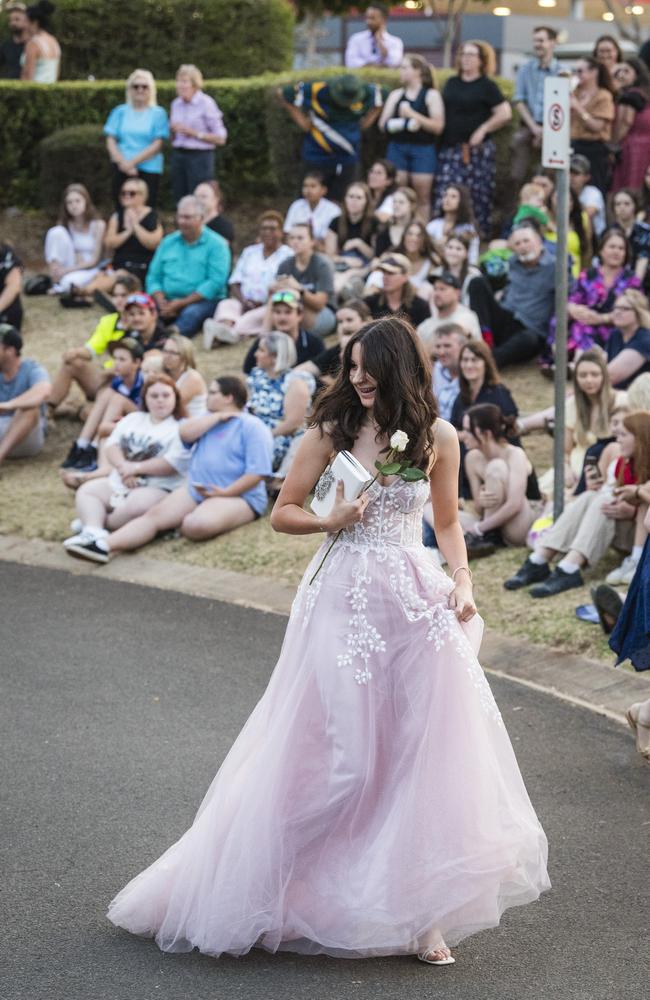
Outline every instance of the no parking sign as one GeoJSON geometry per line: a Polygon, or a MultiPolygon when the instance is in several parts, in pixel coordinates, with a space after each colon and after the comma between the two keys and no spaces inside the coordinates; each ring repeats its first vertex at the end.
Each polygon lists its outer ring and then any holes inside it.
{"type": "Polygon", "coordinates": [[[569,168],[570,152],[570,79],[566,77],[547,77],[545,81],[544,94],[544,110],[542,156],[542,166],[557,169],[565,169],[569,168]]]}

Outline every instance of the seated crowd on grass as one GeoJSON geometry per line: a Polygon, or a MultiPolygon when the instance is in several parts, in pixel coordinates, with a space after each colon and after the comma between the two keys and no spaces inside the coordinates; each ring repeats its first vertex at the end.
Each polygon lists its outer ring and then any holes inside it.
{"type": "MultiPolygon", "coordinates": [[[[57,371],[48,374],[37,360],[23,357],[22,261],[13,246],[0,245],[0,459],[33,457],[43,448],[49,420],[58,419],[74,386],[87,401],[83,420],[60,470],[63,482],[75,495],[76,514],[66,552],[101,563],[170,531],[198,541],[240,528],[264,515],[282,485],[317,396],[336,380],[347,340],[363,324],[390,314],[406,318],[427,348],[441,417],[456,427],[461,450],[460,500],[469,558],[488,556],[501,546],[531,547],[531,553],[504,586],[542,599],[583,584],[583,568],[594,569],[611,546],[622,554],[622,564],[606,577],[613,585],[630,585],[642,561],[650,520],[650,307],[648,303],[650,230],[640,204],[646,193],[621,188],[611,200],[609,220],[590,207],[588,158],[576,154],[571,169],[569,340],[570,369],[565,440],[566,511],[551,524],[552,470],[535,470],[522,441],[526,434],[553,429],[553,409],[523,415],[499,371],[516,364],[553,372],[555,339],[556,203],[552,173],[535,168],[498,239],[490,240],[486,223],[495,205],[467,183],[465,171],[448,155],[432,189],[404,167],[407,111],[381,113],[377,88],[375,115],[366,85],[347,75],[331,98],[348,108],[358,96],[371,119],[393,135],[386,158],[375,162],[361,181],[357,162],[347,164],[347,184],[306,149],[301,194],[284,216],[273,203],[258,216],[256,241],[240,248],[231,223],[223,216],[212,152],[228,136],[216,104],[194,152],[211,156],[175,156],[173,179],[177,201],[174,228],[167,233],[155,208],[167,119],[152,113],[147,158],[126,157],[120,143],[128,112],[116,108],[105,127],[117,204],[105,223],[86,189],[72,178],[62,195],[59,222],[44,234],[42,283],[54,304],[82,308],[98,302],[105,313],[83,343],[64,351],[57,371]],[[205,382],[192,338],[198,338],[203,353],[246,341],[243,371],[205,382]]],[[[138,69],[127,82],[127,110],[154,87],[152,75],[138,69]]],[[[414,66],[423,74],[422,59],[406,56],[402,75],[410,94],[414,66]]],[[[438,555],[431,510],[423,522],[424,541],[438,555]]],[[[417,112],[416,119],[435,121],[444,105],[437,101],[417,112]]],[[[179,95],[188,80],[201,84],[194,67],[180,67],[179,95]]],[[[281,98],[296,122],[300,117],[288,91],[281,98]]],[[[611,597],[602,621],[612,626],[611,597]]]]}

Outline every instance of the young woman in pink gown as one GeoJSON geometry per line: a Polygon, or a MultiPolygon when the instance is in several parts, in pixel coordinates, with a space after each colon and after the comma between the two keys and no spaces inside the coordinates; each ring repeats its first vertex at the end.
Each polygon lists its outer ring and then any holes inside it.
{"type": "Polygon", "coordinates": [[[352,958],[385,955],[415,955],[432,964],[453,963],[449,948],[470,934],[497,924],[506,908],[530,902],[548,888],[546,839],[529,799],[501,716],[477,658],[482,626],[475,609],[462,530],[457,522],[459,450],[455,429],[437,417],[429,363],[411,327],[396,318],[366,324],[348,343],[338,381],[322,395],[272,514],[273,528],[291,534],[328,533],[298,588],[280,656],[268,686],[213,781],[189,830],[160,858],[128,884],[110,904],[109,920],[134,933],[154,937],[162,950],[241,955],[255,947],[352,958]],[[405,457],[428,474],[428,482],[380,477],[358,500],[346,502],[339,485],[334,509],[322,519],[302,507],[335,452],[347,448],[369,470],[386,457],[390,438],[399,428],[409,437],[405,457]],[[432,500],[438,542],[451,574],[439,570],[421,541],[422,507],[432,500]],[[313,583],[309,583],[336,533],[341,533],[313,583]]]}

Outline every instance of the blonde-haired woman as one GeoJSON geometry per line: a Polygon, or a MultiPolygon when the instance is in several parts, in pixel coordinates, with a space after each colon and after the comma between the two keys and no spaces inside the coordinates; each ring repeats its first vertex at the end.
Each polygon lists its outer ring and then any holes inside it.
{"type": "Polygon", "coordinates": [[[194,64],[182,64],[176,73],[176,86],[177,96],[171,104],[170,127],[173,135],[171,163],[171,184],[175,204],[184,196],[193,193],[197,185],[213,179],[215,174],[215,147],[222,146],[226,143],[228,133],[223,121],[223,115],[213,98],[203,91],[203,77],[201,72],[194,64]]]}
{"type": "Polygon", "coordinates": [[[164,342],[162,350],[164,371],[173,378],[179,391],[188,416],[192,417],[204,414],[207,408],[207,386],[201,374],[197,371],[193,344],[190,339],[177,333],[170,333],[164,342]]]}
{"type": "Polygon", "coordinates": [[[112,109],[104,127],[107,148],[112,165],[112,190],[115,203],[119,208],[119,193],[126,178],[139,176],[146,181],[149,192],[149,206],[156,207],[160,179],[163,169],[162,144],[169,136],[169,125],[166,111],[157,105],[155,79],[150,71],[137,68],[126,81],[126,102],[112,109]]]}
{"type": "Polygon", "coordinates": [[[308,412],[316,385],[314,377],[309,372],[293,370],[297,358],[295,345],[291,337],[282,332],[274,332],[260,338],[255,355],[255,366],[247,377],[249,396],[248,409],[263,421],[271,430],[273,437],[273,470],[277,479],[286,476],[289,463],[287,456],[291,447],[304,432],[308,412]]]}
{"type": "Polygon", "coordinates": [[[50,290],[50,294],[69,293],[76,287],[81,287],[89,283],[98,273],[106,227],[104,221],[99,219],[88,190],[83,184],[73,183],[67,186],[63,194],[58,224],[47,231],[45,240],[44,255],[53,284],[50,290]]]}
{"type": "Polygon", "coordinates": [[[490,218],[493,205],[496,175],[495,145],[491,135],[508,123],[512,117],[511,107],[496,83],[491,77],[496,68],[496,58],[493,48],[484,41],[471,40],[463,43],[458,56],[458,73],[447,80],[442,92],[445,120],[437,166],[437,196],[434,215],[438,213],[442,193],[450,183],[466,184],[471,192],[474,211],[482,236],[489,235],[490,218]]]}
{"type": "Polygon", "coordinates": [[[386,156],[397,167],[397,184],[401,186],[411,185],[417,194],[418,216],[426,223],[430,217],[431,194],[436,165],[435,141],[445,125],[443,101],[436,87],[432,69],[424,58],[418,55],[406,54],[400,69],[400,79],[402,86],[389,94],[378,126],[388,133],[390,138],[386,156]]]}

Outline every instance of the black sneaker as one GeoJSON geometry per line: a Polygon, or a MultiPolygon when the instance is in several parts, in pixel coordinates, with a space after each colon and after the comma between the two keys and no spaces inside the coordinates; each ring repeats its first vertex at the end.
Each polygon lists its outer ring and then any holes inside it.
{"type": "Polygon", "coordinates": [[[94,302],[108,313],[114,313],[117,311],[115,305],[108,295],[100,290],[96,290],[93,295],[94,302]]]}
{"type": "Polygon", "coordinates": [[[76,441],[75,441],[71,447],[64,461],[60,467],[64,469],[75,468],[77,463],[81,457],[82,449],[80,449],[76,441]]]}
{"type": "Polygon", "coordinates": [[[97,448],[93,445],[89,445],[83,448],[78,448],[78,455],[76,461],[71,467],[80,471],[94,471],[97,467],[97,448]]]}
{"type": "Polygon", "coordinates": [[[65,551],[73,555],[92,561],[103,564],[109,563],[109,552],[98,545],[97,540],[93,540],[85,543],[80,542],[65,546],[65,551]]]}
{"type": "Polygon", "coordinates": [[[602,584],[590,589],[591,593],[592,599],[597,611],[601,625],[605,634],[610,634],[613,630],[623,606],[623,599],[619,593],[611,586],[606,584],[602,584]]]}
{"type": "Polygon", "coordinates": [[[532,598],[543,598],[555,595],[565,591],[583,586],[584,582],[582,575],[579,570],[574,572],[565,572],[558,565],[544,582],[532,587],[529,592],[532,598]]]}
{"type": "Polygon", "coordinates": [[[551,572],[547,563],[539,564],[533,563],[529,557],[515,574],[504,582],[504,588],[508,590],[515,590],[543,581],[549,577],[551,572]]]}

